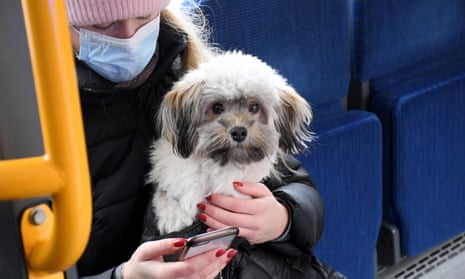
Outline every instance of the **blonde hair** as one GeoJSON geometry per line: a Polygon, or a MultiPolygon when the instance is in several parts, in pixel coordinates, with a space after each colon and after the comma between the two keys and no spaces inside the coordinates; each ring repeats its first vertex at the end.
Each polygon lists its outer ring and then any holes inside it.
{"type": "Polygon", "coordinates": [[[200,63],[208,61],[214,54],[216,50],[209,42],[209,38],[210,32],[207,21],[203,14],[198,6],[192,6],[188,8],[173,8],[169,7],[161,11],[161,20],[167,24],[187,34],[187,46],[182,61],[181,70],[180,68],[181,74],[198,67],[200,63]]]}

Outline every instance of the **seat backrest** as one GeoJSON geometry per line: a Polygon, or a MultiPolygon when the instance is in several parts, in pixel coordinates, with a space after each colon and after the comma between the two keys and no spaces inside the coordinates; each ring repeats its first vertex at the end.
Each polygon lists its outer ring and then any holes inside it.
{"type": "MultiPolygon", "coordinates": [[[[416,71],[425,71],[430,67],[436,67],[457,59],[456,56],[464,56],[465,38],[465,0],[449,0],[445,1],[429,0],[392,0],[388,1],[380,0],[351,0],[350,9],[352,16],[352,35],[353,79],[359,81],[365,81],[380,78],[415,65],[424,64],[416,71]]],[[[417,74],[409,70],[411,75],[417,74]]]]}
{"type": "Polygon", "coordinates": [[[350,74],[350,65],[348,31],[347,4],[343,1],[330,0],[322,1],[311,0],[305,1],[284,1],[280,0],[260,1],[239,0],[241,1],[201,0],[200,6],[206,15],[212,30],[212,42],[225,50],[239,49],[257,56],[265,61],[278,70],[314,107],[316,114],[342,111],[341,101],[347,92],[350,74]]]}

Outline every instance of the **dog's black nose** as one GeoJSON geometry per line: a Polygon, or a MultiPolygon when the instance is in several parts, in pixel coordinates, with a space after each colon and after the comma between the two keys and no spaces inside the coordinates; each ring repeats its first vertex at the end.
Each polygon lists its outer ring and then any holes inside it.
{"type": "Polygon", "coordinates": [[[244,127],[235,127],[231,129],[230,134],[234,141],[240,142],[244,141],[244,140],[247,136],[248,132],[246,128],[244,127]]]}

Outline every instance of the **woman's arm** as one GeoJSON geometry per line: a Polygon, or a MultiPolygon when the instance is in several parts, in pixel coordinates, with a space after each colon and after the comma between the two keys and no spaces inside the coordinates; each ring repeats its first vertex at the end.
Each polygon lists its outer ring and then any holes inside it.
{"type": "Polygon", "coordinates": [[[314,247],[320,238],[323,231],[324,223],[324,205],[320,195],[309,175],[302,167],[301,163],[292,156],[287,156],[284,163],[279,163],[278,168],[282,174],[282,181],[274,180],[271,179],[265,182],[273,191],[274,196],[281,202],[286,205],[289,211],[289,218],[290,225],[287,239],[289,239],[303,249],[307,251],[312,251],[314,247]]]}
{"type": "Polygon", "coordinates": [[[215,278],[217,275],[236,254],[237,250],[231,249],[226,250],[220,249],[214,249],[199,255],[190,258],[184,261],[170,262],[164,262],[163,256],[178,252],[186,245],[186,240],[182,238],[176,239],[168,239],[146,242],[139,246],[130,259],[126,262],[115,268],[106,271],[97,275],[85,277],[81,277],[81,279],[127,279],[136,278],[140,279],[145,278],[215,278]]]}
{"type": "Polygon", "coordinates": [[[288,234],[285,238],[290,240],[299,247],[307,252],[311,252],[320,238],[323,231],[324,219],[324,210],[323,203],[319,194],[316,189],[305,184],[301,183],[291,183],[278,188],[273,193],[279,201],[287,205],[289,212],[289,220],[290,224],[288,234]]]}

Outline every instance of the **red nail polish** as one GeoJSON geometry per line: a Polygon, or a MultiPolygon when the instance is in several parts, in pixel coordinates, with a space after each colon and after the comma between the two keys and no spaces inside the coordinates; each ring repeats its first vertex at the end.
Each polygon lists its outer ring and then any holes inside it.
{"type": "Polygon", "coordinates": [[[225,254],[226,251],[223,249],[221,249],[217,251],[215,255],[217,256],[215,257],[220,257],[225,254]]]}
{"type": "Polygon", "coordinates": [[[207,201],[211,201],[212,199],[211,195],[207,196],[206,199],[207,201]]]}
{"type": "Polygon", "coordinates": [[[244,185],[240,182],[236,181],[234,183],[233,181],[233,186],[237,187],[241,187],[244,185]]]}
{"type": "Polygon", "coordinates": [[[202,214],[198,214],[197,217],[200,221],[205,222],[206,222],[207,218],[206,215],[202,214]]]}
{"type": "Polygon", "coordinates": [[[180,240],[175,240],[173,243],[174,247],[180,248],[178,247],[184,247],[186,243],[186,239],[178,239],[180,240]]]}
{"type": "Polygon", "coordinates": [[[236,255],[238,251],[236,250],[231,250],[229,253],[228,251],[227,258],[231,259],[232,258],[236,255]]]}
{"type": "Polygon", "coordinates": [[[197,203],[197,208],[203,211],[206,209],[206,205],[201,203],[199,203],[198,205],[197,203]]]}

